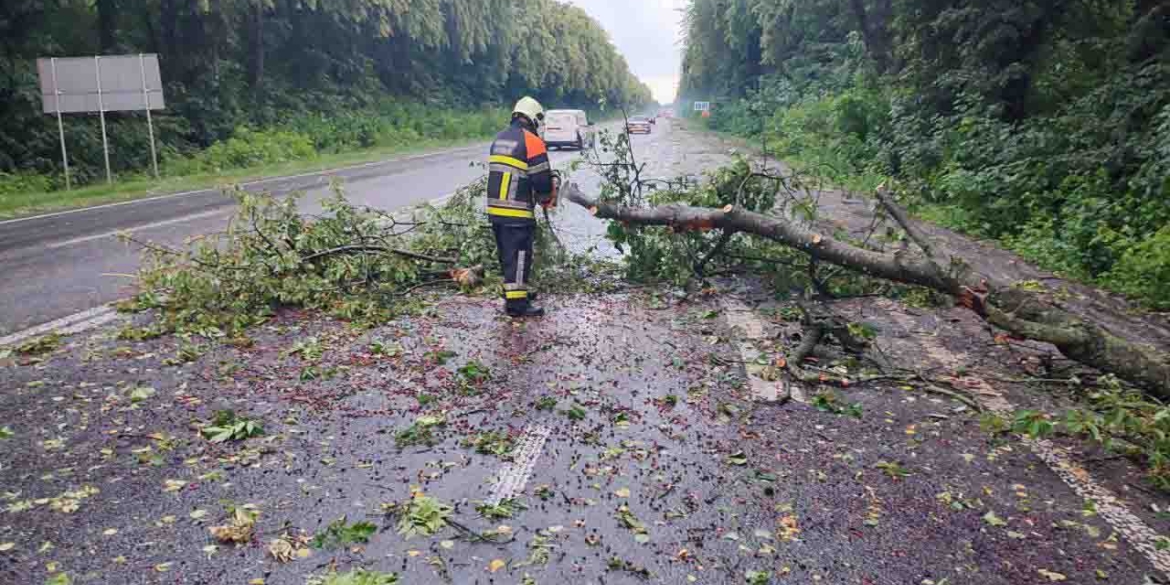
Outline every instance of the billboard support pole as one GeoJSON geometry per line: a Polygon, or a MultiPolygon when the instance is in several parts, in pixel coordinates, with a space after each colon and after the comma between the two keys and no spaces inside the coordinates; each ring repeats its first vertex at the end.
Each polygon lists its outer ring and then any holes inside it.
{"type": "Polygon", "coordinates": [[[147,82],[145,67],[145,60],[144,55],[140,53],[139,58],[145,108],[147,122],[148,126],[149,138],[152,160],[153,171],[155,179],[159,179],[159,174],[157,154],[153,128],[150,98],[147,82]]]}
{"type": "Polygon", "coordinates": [[[66,189],[71,191],[71,181],[65,140],[63,128],[62,114],[60,104],[60,90],[57,84],[56,65],[57,60],[54,56],[51,60],[52,79],[55,96],[55,107],[58,124],[59,133],[63,164],[66,189]]]}
{"type": "Polygon", "coordinates": [[[107,183],[112,185],[112,175],[110,166],[109,151],[106,124],[104,113],[105,112],[102,94],[100,66],[100,56],[95,56],[95,69],[98,104],[103,145],[103,150],[106,173],[107,183]]]}

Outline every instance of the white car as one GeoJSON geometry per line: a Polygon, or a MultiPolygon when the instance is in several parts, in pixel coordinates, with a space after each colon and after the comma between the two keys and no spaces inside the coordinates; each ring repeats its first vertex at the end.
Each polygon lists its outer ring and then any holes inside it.
{"type": "Polygon", "coordinates": [[[640,133],[643,134],[651,134],[653,129],[652,125],[653,123],[651,119],[645,116],[637,116],[628,118],[627,127],[627,133],[632,134],[640,133]]]}
{"type": "Polygon", "coordinates": [[[542,131],[543,137],[548,147],[570,147],[579,150],[593,147],[595,139],[595,130],[592,124],[588,122],[586,112],[582,110],[551,110],[546,112],[542,131]]]}

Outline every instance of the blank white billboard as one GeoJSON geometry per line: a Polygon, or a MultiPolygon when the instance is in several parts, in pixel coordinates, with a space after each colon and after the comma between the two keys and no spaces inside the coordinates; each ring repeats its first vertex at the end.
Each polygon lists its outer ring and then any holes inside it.
{"type": "Polygon", "coordinates": [[[43,59],[37,60],[44,114],[110,111],[139,111],[147,109],[160,110],[165,108],[162,84],[157,54],[43,59]]]}

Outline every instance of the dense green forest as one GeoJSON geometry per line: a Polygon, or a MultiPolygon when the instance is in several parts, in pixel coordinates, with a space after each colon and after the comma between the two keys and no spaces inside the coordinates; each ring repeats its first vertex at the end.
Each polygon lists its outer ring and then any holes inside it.
{"type": "Polygon", "coordinates": [[[769,149],[851,187],[870,188],[891,177],[921,215],[974,234],[997,239],[1045,267],[1135,295],[1158,309],[1170,309],[1170,4],[1162,0],[803,0],[693,0],[688,10],[681,98],[714,100],[712,127],[766,140],[769,149]]]}
{"type": "MultiPolygon", "coordinates": [[[[418,138],[465,138],[490,132],[504,122],[502,108],[522,94],[533,94],[549,106],[597,107],[600,101],[638,105],[650,100],[650,90],[634,78],[602,28],[581,9],[549,0],[6,0],[0,4],[0,169],[0,190],[51,187],[59,181],[60,154],[55,118],[42,114],[35,65],[36,57],[158,52],[169,109],[155,118],[169,172],[245,165],[327,151],[408,141],[418,138]],[[192,155],[218,142],[218,150],[192,159],[192,155]]],[[[149,162],[147,136],[142,114],[108,114],[115,172],[143,171],[149,162]]],[[[72,115],[65,121],[75,180],[92,180],[102,172],[100,134],[95,116],[72,115]]]]}

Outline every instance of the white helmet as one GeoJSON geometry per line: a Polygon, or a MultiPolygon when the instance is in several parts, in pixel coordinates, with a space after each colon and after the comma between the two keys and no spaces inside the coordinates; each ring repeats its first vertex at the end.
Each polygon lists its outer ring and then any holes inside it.
{"type": "Polygon", "coordinates": [[[529,119],[537,129],[543,123],[545,116],[543,107],[538,101],[531,97],[525,96],[518,101],[513,109],[513,116],[518,114],[523,115],[529,119]]]}

